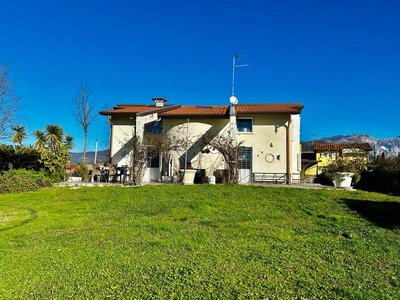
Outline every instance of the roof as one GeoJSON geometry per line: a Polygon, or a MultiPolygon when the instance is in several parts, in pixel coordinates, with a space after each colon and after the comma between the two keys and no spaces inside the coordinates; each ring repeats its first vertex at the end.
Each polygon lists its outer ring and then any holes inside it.
{"type": "MultiPolygon", "coordinates": [[[[100,115],[108,115],[112,116],[119,115],[143,115],[153,113],[158,113],[160,117],[195,117],[193,116],[202,117],[206,116],[213,117],[218,117],[229,116],[229,106],[193,106],[171,105],[164,105],[162,108],[154,105],[134,105],[118,104],[111,110],[100,111],[100,115]]],[[[236,105],[236,111],[237,115],[252,114],[300,114],[304,106],[298,103],[290,103],[288,104],[242,104],[236,105]]]]}
{"type": "Polygon", "coordinates": [[[296,103],[284,103],[280,104],[242,104],[236,105],[236,110],[237,114],[242,114],[249,113],[253,114],[278,113],[284,113],[297,114],[301,113],[301,112],[304,107],[302,104],[296,103]]]}
{"type": "Polygon", "coordinates": [[[167,111],[160,114],[160,117],[173,116],[218,116],[222,117],[226,115],[227,115],[228,110],[228,106],[182,106],[176,109],[167,111]]]}
{"type": "Polygon", "coordinates": [[[363,142],[350,142],[348,143],[315,143],[313,147],[314,152],[315,151],[339,151],[344,149],[355,148],[361,149],[365,151],[372,151],[373,149],[369,143],[363,142]]]}
{"type": "Polygon", "coordinates": [[[138,114],[148,114],[157,112],[160,113],[167,110],[174,109],[180,107],[180,105],[166,105],[162,107],[158,107],[154,105],[136,105],[116,104],[118,105],[114,106],[112,110],[105,110],[100,112],[99,114],[102,115],[128,115],[130,116],[138,114]]]}

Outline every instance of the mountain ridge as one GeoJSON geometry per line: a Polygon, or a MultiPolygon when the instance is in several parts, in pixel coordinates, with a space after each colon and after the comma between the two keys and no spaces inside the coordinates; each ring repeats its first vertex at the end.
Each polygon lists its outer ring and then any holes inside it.
{"type": "MultiPolygon", "coordinates": [[[[97,151],[96,163],[104,163],[108,162],[109,158],[109,150],[107,149],[108,150],[103,150],[97,151]]],[[[70,152],[71,158],[70,163],[73,164],[78,164],[82,162],[82,158],[83,152],[70,152]]],[[[86,163],[90,163],[88,164],[94,163],[95,155],[96,157],[96,152],[94,151],[87,151],[86,154],[86,163]]]]}

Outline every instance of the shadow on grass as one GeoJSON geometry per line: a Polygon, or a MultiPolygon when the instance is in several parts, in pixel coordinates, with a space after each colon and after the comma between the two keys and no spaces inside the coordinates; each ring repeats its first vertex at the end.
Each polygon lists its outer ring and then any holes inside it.
{"type": "MultiPolygon", "coordinates": [[[[8,230],[22,226],[29,223],[34,220],[38,217],[38,215],[37,211],[27,208],[21,208],[30,212],[30,216],[29,217],[25,219],[20,221],[13,225],[8,227],[0,228],[0,232],[8,230]]],[[[10,207],[12,206],[8,206],[2,205],[4,207],[10,207]]],[[[13,206],[12,208],[14,208],[13,206]]]]}
{"type": "Polygon", "coordinates": [[[364,218],[372,222],[379,227],[389,229],[393,229],[400,228],[400,202],[380,202],[369,200],[365,200],[343,199],[344,203],[352,210],[357,212],[364,218]]]}

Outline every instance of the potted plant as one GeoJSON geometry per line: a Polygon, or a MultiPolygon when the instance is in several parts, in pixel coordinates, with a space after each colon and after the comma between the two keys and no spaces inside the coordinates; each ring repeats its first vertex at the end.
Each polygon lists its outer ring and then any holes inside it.
{"type": "Polygon", "coordinates": [[[367,169],[367,163],[364,157],[340,157],[332,161],[329,165],[325,167],[324,172],[334,183],[335,187],[340,188],[350,188],[352,183],[352,182],[356,183],[360,180],[361,172],[367,169]]]}
{"type": "Polygon", "coordinates": [[[182,182],[182,183],[187,185],[188,184],[193,184],[194,182],[195,175],[197,171],[198,170],[194,169],[190,166],[189,166],[185,169],[180,169],[181,174],[183,175],[182,182]]]}

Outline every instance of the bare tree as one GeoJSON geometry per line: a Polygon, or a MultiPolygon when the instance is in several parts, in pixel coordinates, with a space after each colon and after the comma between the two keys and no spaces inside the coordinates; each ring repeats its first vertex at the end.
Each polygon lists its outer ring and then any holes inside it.
{"type": "Polygon", "coordinates": [[[169,159],[169,153],[171,150],[182,149],[187,149],[187,137],[181,134],[171,136],[164,132],[151,132],[145,131],[143,138],[139,137],[134,129],[130,138],[126,133],[125,140],[120,143],[129,151],[130,182],[135,185],[141,185],[149,159],[156,157],[161,154],[167,163],[169,159]]]}
{"type": "Polygon", "coordinates": [[[8,139],[12,134],[10,130],[12,126],[14,126],[19,117],[18,112],[20,108],[21,104],[21,98],[14,94],[14,81],[10,78],[9,73],[9,65],[0,65],[0,140],[8,139]]]}
{"type": "Polygon", "coordinates": [[[204,144],[219,151],[222,155],[224,159],[227,169],[228,183],[232,183],[237,184],[239,181],[239,158],[241,154],[241,151],[243,148],[244,141],[237,141],[235,137],[235,133],[233,132],[232,128],[228,128],[226,131],[218,135],[212,135],[209,131],[204,138],[203,143],[204,144]]]}
{"type": "Polygon", "coordinates": [[[96,104],[92,97],[93,89],[92,87],[85,83],[81,83],[78,89],[77,93],[73,98],[72,106],[71,108],[74,115],[79,124],[81,125],[84,133],[84,146],[82,160],[83,164],[85,162],[88,140],[88,129],[90,125],[91,125],[98,115],[95,110],[96,104]]]}
{"type": "Polygon", "coordinates": [[[146,145],[141,138],[134,133],[129,145],[131,149],[130,155],[131,165],[131,178],[134,185],[141,185],[146,168],[147,164],[147,149],[146,145]]]}
{"type": "Polygon", "coordinates": [[[134,130],[132,138],[123,145],[128,148],[130,153],[130,181],[135,185],[142,185],[143,177],[145,173],[149,158],[158,156],[160,154],[164,154],[168,152],[174,145],[173,139],[169,138],[165,133],[157,133],[145,132],[143,139],[136,135],[136,133],[134,130]]]}

